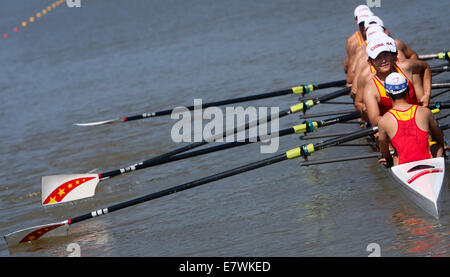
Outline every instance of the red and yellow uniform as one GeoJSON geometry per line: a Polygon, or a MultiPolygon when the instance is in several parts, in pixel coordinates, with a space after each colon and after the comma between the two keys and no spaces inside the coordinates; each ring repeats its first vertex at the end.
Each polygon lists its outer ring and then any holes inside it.
{"type": "Polygon", "coordinates": [[[361,46],[363,42],[365,45],[366,46],[367,46],[367,42],[360,36],[358,31],[356,31],[355,34],[358,40],[358,46],[361,46]]]}
{"type": "Polygon", "coordinates": [[[413,104],[411,107],[404,111],[393,109],[387,111],[392,114],[397,121],[397,131],[395,135],[391,140],[392,145],[396,149],[399,159],[397,164],[402,164],[420,160],[428,159],[432,157],[430,153],[428,145],[429,145],[429,133],[422,130],[418,127],[415,118],[416,113],[418,106],[413,104]]]}
{"type": "MultiPolygon", "coordinates": [[[[381,117],[382,116],[392,108],[392,102],[388,95],[387,94],[383,83],[375,74],[372,78],[373,81],[378,90],[380,98],[379,107],[381,117]]],[[[398,73],[402,74],[408,82],[409,91],[407,96],[407,100],[409,104],[416,105],[420,104],[419,103],[416,96],[414,86],[413,84],[406,76],[397,65],[393,64],[398,73]]]]}

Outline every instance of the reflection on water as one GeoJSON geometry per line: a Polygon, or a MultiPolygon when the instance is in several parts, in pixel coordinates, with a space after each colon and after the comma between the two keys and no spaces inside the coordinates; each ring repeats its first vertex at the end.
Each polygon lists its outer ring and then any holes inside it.
{"type": "Polygon", "coordinates": [[[439,223],[439,221],[434,220],[429,217],[415,217],[413,213],[409,213],[409,209],[407,205],[403,205],[404,212],[399,212],[392,214],[391,222],[396,228],[395,239],[392,246],[389,250],[397,252],[405,253],[412,256],[433,256],[446,257],[450,256],[448,251],[449,245],[444,242],[448,239],[450,234],[446,228],[439,223]]]}

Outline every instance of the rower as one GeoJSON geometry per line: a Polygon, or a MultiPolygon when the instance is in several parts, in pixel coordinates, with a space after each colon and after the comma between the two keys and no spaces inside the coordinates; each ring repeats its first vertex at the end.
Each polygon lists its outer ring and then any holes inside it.
{"type": "MultiPolygon", "coordinates": [[[[366,48],[360,47],[357,50],[354,58],[349,66],[347,77],[347,83],[352,83],[351,96],[355,100],[357,94],[363,90],[364,82],[370,74],[374,72],[373,67],[369,72],[369,67],[367,64],[366,48]],[[358,88],[358,81],[362,85],[358,88]]],[[[367,41],[369,42],[374,39],[386,35],[390,36],[389,31],[385,28],[382,20],[378,16],[373,16],[366,20],[365,19],[365,24],[367,41]]],[[[397,57],[399,60],[408,59],[418,59],[417,53],[410,48],[402,41],[398,39],[394,39],[397,53],[397,57]]],[[[416,81],[419,76],[414,76],[412,81],[416,81]]],[[[359,102],[363,102],[361,98],[359,102]]]]}
{"type": "Polygon", "coordinates": [[[383,156],[380,162],[389,167],[394,165],[443,156],[444,138],[438,124],[430,110],[427,108],[411,104],[407,101],[410,86],[408,81],[403,74],[395,72],[387,76],[384,83],[385,90],[392,101],[393,107],[378,121],[379,133],[378,138],[380,150],[383,156]],[[391,142],[399,159],[393,159],[390,153],[389,144],[391,142]],[[435,142],[432,147],[432,151],[430,153],[429,140],[429,133],[435,142]]]}
{"type": "Polygon", "coordinates": [[[358,25],[359,29],[348,38],[346,44],[346,51],[347,55],[344,62],[344,70],[347,75],[349,65],[351,61],[356,53],[357,48],[362,45],[366,46],[365,39],[366,41],[364,26],[364,19],[369,17],[373,15],[368,6],[364,5],[360,5],[355,8],[354,13],[354,17],[355,21],[358,25]]]}
{"type": "Polygon", "coordinates": [[[386,92],[383,84],[387,76],[393,72],[397,72],[403,75],[408,82],[409,88],[407,98],[409,104],[417,104],[428,107],[431,91],[431,71],[429,65],[422,61],[410,59],[396,62],[397,58],[395,53],[392,52],[394,44],[385,38],[380,38],[370,42],[366,48],[369,63],[374,67],[375,73],[371,74],[367,80],[363,92],[363,100],[365,108],[365,112],[369,121],[372,126],[377,126],[379,120],[386,112],[392,108],[392,102],[386,92]],[[422,76],[421,82],[415,83],[411,82],[413,73],[422,76]]]}
{"type": "MultiPolygon", "coordinates": [[[[375,73],[375,69],[367,60],[367,55],[365,50],[358,59],[358,63],[356,66],[356,75],[355,75],[351,91],[351,95],[354,100],[355,108],[361,112],[363,112],[366,110],[364,105],[363,98],[363,94],[364,88],[370,76],[375,73]]],[[[390,46],[391,52],[397,55],[397,60],[410,59],[417,60],[417,54],[412,50],[407,47],[404,43],[399,40],[394,40],[391,38],[386,36],[381,27],[377,25],[371,25],[367,30],[367,36],[369,42],[375,39],[385,39],[391,42],[387,45],[390,46]]],[[[412,80],[414,84],[418,85],[422,83],[422,77],[418,74],[413,74],[412,80]]]]}

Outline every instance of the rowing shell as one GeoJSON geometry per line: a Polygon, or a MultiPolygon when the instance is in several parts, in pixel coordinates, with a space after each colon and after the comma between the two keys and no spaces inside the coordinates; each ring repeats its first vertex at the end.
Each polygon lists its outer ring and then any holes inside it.
{"type": "Polygon", "coordinates": [[[407,196],[414,202],[428,213],[438,219],[448,188],[448,178],[446,172],[445,159],[441,157],[417,161],[403,164],[391,167],[389,171],[406,192],[407,196]]]}

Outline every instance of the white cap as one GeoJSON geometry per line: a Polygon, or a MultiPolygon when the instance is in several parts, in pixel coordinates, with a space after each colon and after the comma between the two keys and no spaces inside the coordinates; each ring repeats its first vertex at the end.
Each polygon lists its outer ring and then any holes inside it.
{"type": "Polygon", "coordinates": [[[366,37],[368,42],[373,41],[371,40],[377,39],[384,36],[388,36],[384,33],[384,29],[380,26],[375,24],[372,24],[368,26],[370,27],[366,29],[366,37]]]}
{"type": "Polygon", "coordinates": [[[397,72],[395,72],[390,74],[386,77],[384,85],[386,92],[392,95],[396,95],[405,92],[408,87],[408,82],[405,77],[401,74],[397,72]]]}
{"type": "Polygon", "coordinates": [[[381,38],[385,41],[385,42],[389,48],[392,53],[397,53],[397,50],[395,41],[392,37],[385,35],[387,36],[381,38]]]}
{"type": "Polygon", "coordinates": [[[359,24],[366,21],[368,19],[373,16],[373,13],[371,12],[362,12],[364,13],[360,13],[357,17],[357,24],[359,24]]]}
{"type": "Polygon", "coordinates": [[[385,34],[383,28],[378,25],[371,25],[366,31],[367,42],[369,43],[373,41],[381,41],[385,43],[392,53],[397,53],[397,50],[395,40],[389,36],[385,34]]]}
{"type": "Polygon", "coordinates": [[[358,17],[361,13],[372,13],[370,9],[367,5],[360,5],[356,7],[354,11],[354,17],[358,17]]]}
{"type": "Polygon", "coordinates": [[[374,22],[375,22],[375,25],[376,24],[382,27],[384,27],[384,23],[383,22],[378,16],[373,15],[368,18],[364,20],[364,26],[366,30],[370,25],[374,24],[374,23],[371,24],[369,23],[374,22]]]}
{"type": "Polygon", "coordinates": [[[376,39],[369,42],[366,48],[366,52],[367,56],[371,58],[371,59],[375,59],[380,53],[385,51],[390,52],[391,52],[391,50],[390,46],[386,43],[386,39],[384,38],[378,38],[380,39],[376,39]]]}

